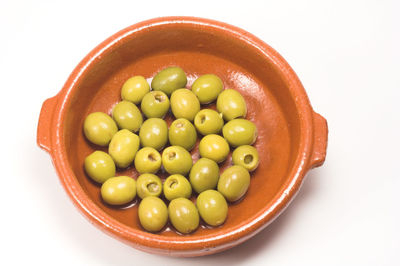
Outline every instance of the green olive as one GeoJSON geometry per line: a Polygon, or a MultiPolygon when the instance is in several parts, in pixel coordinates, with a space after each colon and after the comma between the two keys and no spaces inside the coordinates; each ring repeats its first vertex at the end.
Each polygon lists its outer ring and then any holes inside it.
{"type": "Polygon", "coordinates": [[[202,138],[200,142],[199,147],[200,156],[206,158],[213,160],[218,163],[219,163],[225,160],[228,155],[230,150],[227,141],[222,137],[213,133],[202,138]]]}
{"type": "Polygon", "coordinates": [[[243,166],[246,170],[250,171],[254,171],[258,166],[259,162],[259,155],[257,150],[255,147],[248,145],[242,145],[235,149],[232,154],[232,158],[233,164],[243,166]]]}
{"type": "Polygon", "coordinates": [[[248,171],[243,167],[238,165],[234,165],[226,169],[221,175],[218,184],[218,190],[228,201],[233,202],[238,200],[243,197],[243,195],[247,192],[250,182],[250,175],[248,171]]]}
{"type": "Polygon", "coordinates": [[[165,198],[170,201],[177,198],[190,198],[192,193],[192,189],[190,184],[188,180],[183,176],[178,174],[175,174],[170,176],[164,181],[163,188],[165,198]]]}
{"type": "Polygon", "coordinates": [[[187,78],[185,73],[182,68],[176,67],[169,67],[160,71],[153,79],[151,83],[151,87],[156,91],[162,91],[165,93],[169,96],[170,95],[176,90],[180,88],[184,88],[185,87],[187,82],[187,78]]]}
{"type": "Polygon", "coordinates": [[[170,220],[175,229],[181,233],[186,234],[190,233],[197,229],[199,225],[199,214],[197,209],[193,202],[185,198],[178,198],[173,200],[169,203],[168,210],[170,220]]]}
{"type": "Polygon", "coordinates": [[[192,150],[197,140],[197,135],[196,130],[192,123],[186,119],[182,118],[175,120],[170,126],[168,133],[169,139],[170,144],[173,145],[180,146],[184,148],[189,151],[192,150]]]}
{"type": "Polygon", "coordinates": [[[209,225],[214,226],[218,226],[224,223],[227,217],[228,211],[228,205],[223,195],[219,192],[215,190],[206,190],[200,194],[197,198],[196,205],[200,215],[203,220],[209,225]]]}
{"type": "Polygon", "coordinates": [[[140,141],[138,136],[130,131],[126,129],[122,129],[115,134],[112,139],[109,146],[108,151],[111,156],[116,164],[120,168],[126,168],[132,163],[139,148],[140,141]]]}
{"type": "Polygon", "coordinates": [[[117,126],[113,119],[108,115],[104,113],[100,112],[96,112],[89,114],[86,118],[84,122],[84,133],[87,139],[92,143],[101,146],[107,146],[111,140],[114,135],[118,130],[117,126]]]}
{"type": "Polygon", "coordinates": [[[171,108],[172,112],[176,118],[184,118],[190,121],[193,121],[195,116],[200,110],[200,104],[198,99],[195,94],[191,91],[187,89],[179,89],[175,91],[174,91],[171,96],[171,108]]]}
{"type": "Polygon", "coordinates": [[[136,169],[140,174],[147,173],[155,174],[160,169],[161,165],[161,156],[159,152],[153,148],[149,147],[144,147],[137,152],[134,161],[135,167],[136,169]]]}
{"type": "Polygon", "coordinates": [[[124,100],[129,101],[135,104],[139,104],[142,100],[145,94],[149,92],[150,91],[150,87],[146,80],[143,76],[134,76],[125,81],[125,82],[122,87],[121,92],[121,98],[124,100]]]}
{"type": "Polygon", "coordinates": [[[194,120],[194,123],[196,127],[200,134],[205,135],[212,134],[216,134],[220,133],[222,128],[224,124],[224,122],[221,115],[215,111],[211,109],[203,109],[197,113],[194,120]]]}
{"type": "Polygon", "coordinates": [[[215,101],[223,89],[223,83],[221,79],[217,76],[213,74],[205,74],[196,79],[191,88],[194,93],[198,98],[201,104],[206,104],[215,101]]]}
{"type": "Polygon", "coordinates": [[[153,174],[142,174],[136,179],[137,185],[137,193],[140,198],[143,199],[149,196],[153,196],[157,197],[161,195],[162,191],[162,183],[159,177],[153,174]]]}
{"type": "Polygon", "coordinates": [[[138,211],[139,220],[142,227],[146,230],[150,232],[157,232],[161,230],[166,224],[168,220],[168,210],[166,205],[160,198],[149,196],[142,200],[139,206],[138,211]]]}
{"type": "Polygon", "coordinates": [[[184,175],[188,174],[193,164],[191,154],[185,149],[179,146],[170,146],[165,149],[164,150],[162,154],[162,166],[163,164],[165,170],[170,174],[179,174],[184,175]]]}
{"type": "Polygon", "coordinates": [[[206,190],[216,188],[218,182],[219,176],[219,168],[216,162],[207,158],[200,158],[193,166],[190,172],[189,178],[192,186],[194,190],[198,193],[200,193],[206,190]]]}
{"type": "Polygon", "coordinates": [[[254,123],[248,120],[244,119],[234,119],[225,124],[223,128],[223,136],[228,142],[231,146],[235,147],[243,145],[250,145],[254,143],[257,137],[257,129],[254,123]]]}
{"type": "Polygon", "coordinates": [[[115,105],[112,112],[112,116],[115,121],[120,129],[127,129],[134,132],[137,132],[141,126],[143,122],[143,118],[141,113],[137,106],[132,103],[128,101],[122,101],[115,105]]]}
{"type": "Polygon", "coordinates": [[[158,118],[150,118],[145,121],[140,129],[139,135],[141,143],[143,147],[151,147],[157,150],[161,150],[166,144],[168,140],[168,130],[166,122],[162,119],[158,118]]]}
{"type": "Polygon", "coordinates": [[[217,100],[217,110],[221,113],[223,114],[223,118],[227,121],[229,121],[233,119],[241,117],[245,117],[247,113],[247,108],[246,103],[244,99],[241,94],[237,91],[232,89],[228,89],[220,93],[217,100]]]}
{"type": "Polygon", "coordinates": [[[163,118],[168,111],[170,106],[170,102],[167,95],[164,92],[160,91],[151,91],[144,96],[142,101],[141,104],[141,109],[144,115],[148,118],[163,118]]]}
{"type": "Polygon", "coordinates": [[[95,181],[99,183],[104,183],[108,179],[115,176],[116,169],[115,164],[113,160],[110,155],[104,152],[100,151],[95,151],[85,158],[84,166],[87,174],[95,181]]]}
{"type": "Polygon", "coordinates": [[[101,195],[103,200],[107,203],[111,205],[120,205],[128,203],[133,200],[136,196],[136,183],[134,179],[130,177],[126,176],[119,176],[115,177],[111,177],[101,185],[101,195]]]}

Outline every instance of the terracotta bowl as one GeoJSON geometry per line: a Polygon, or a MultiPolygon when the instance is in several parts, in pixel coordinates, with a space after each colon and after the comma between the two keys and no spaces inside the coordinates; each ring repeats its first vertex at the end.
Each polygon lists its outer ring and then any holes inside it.
{"type": "MultiPolygon", "coordinates": [[[[325,119],[313,111],[303,87],[293,70],[275,50],[251,34],[233,26],[212,20],[188,17],[168,17],[149,20],[131,26],[113,35],[98,46],[83,59],[71,74],[61,91],[55,96],[46,100],[43,104],[39,120],[37,138],[38,145],[50,154],[62,184],[77,208],[97,227],[135,248],[152,253],[177,256],[201,256],[226,250],[247,240],[263,229],[281,213],[298,192],[307,171],[322,164],[325,158],[327,142],[327,125],[325,119]],[[169,66],[181,66],[188,75],[188,89],[198,76],[211,72],[222,78],[225,87],[239,90],[249,105],[247,118],[257,124],[259,135],[255,145],[260,155],[260,167],[252,174],[250,187],[244,199],[230,206],[227,220],[221,227],[209,228],[203,224],[191,235],[180,235],[169,225],[159,234],[146,233],[141,227],[137,215],[138,201],[120,208],[110,207],[103,203],[100,197],[100,186],[90,181],[83,169],[84,158],[98,147],[91,145],[85,140],[82,129],[84,119],[90,112],[99,111],[110,113],[112,108],[120,99],[120,89],[125,80],[134,75],[142,75],[149,79],[162,69],[169,66]]],[[[117,174],[138,177],[135,169],[131,167],[117,174]]],[[[221,171],[231,163],[230,156],[221,166],[221,171]]],[[[199,158],[196,147],[192,153],[194,161],[199,158]]],[[[169,114],[168,123],[173,118],[169,114]]]]}

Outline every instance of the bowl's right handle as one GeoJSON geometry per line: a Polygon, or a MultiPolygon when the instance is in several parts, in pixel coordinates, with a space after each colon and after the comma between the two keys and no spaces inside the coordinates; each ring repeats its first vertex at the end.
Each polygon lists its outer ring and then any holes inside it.
{"type": "Polygon", "coordinates": [[[44,101],[40,113],[37,131],[37,145],[46,151],[49,152],[51,151],[51,140],[52,120],[55,106],[56,106],[58,99],[58,95],[55,96],[44,101]]]}
{"type": "Polygon", "coordinates": [[[312,153],[309,165],[310,169],[313,168],[320,166],[324,163],[326,155],[328,136],[328,128],[326,119],[319,114],[315,112],[313,114],[313,125],[314,129],[313,146],[312,153]]]}

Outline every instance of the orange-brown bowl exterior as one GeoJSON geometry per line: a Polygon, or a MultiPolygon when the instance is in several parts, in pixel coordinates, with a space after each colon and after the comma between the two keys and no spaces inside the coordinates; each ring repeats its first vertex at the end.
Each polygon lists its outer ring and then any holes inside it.
{"type": "MultiPolygon", "coordinates": [[[[201,256],[226,250],[245,241],[267,226],[280,214],[297,193],[308,170],[322,164],[325,158],[327,142],[327,124],[325,119],[313,111],[303,87],[293,70],[275,50],[251,34],[233,26],[212,20],[189,17],[166,17],[145,21],[129,27],[115,34],[99,45],[84,58],[71,74],[61,91],[54,97],[47,99],[43,104],[39,120],[37,138],[38,145],[49,152],[62,184],[75,205],[91,222],[107,233],[138,249],[153,253],[177,256],[201,256]],[[161,69],[174,65],[182,67],[188,75],[188,89],[199,74],[214,73],[222,78],[225,88],[234,88],[244,94],[248,107],[248,118],[257,125],[259,135],[255,144],[260,154],[260,167],[252,174],[251,185],[245,198],[237,203],[230,205],[226,223],[220,227],[209,228],[202,224],[194,233],[184,236],[176,233],[169,224],[160,234],[151,234],[141,229],[137,215],[137,202],[123,208],[108,207],[102,202],[99,193],[100,187],[86,177],[83,167],[83,159],[95,149],[103,149],[89,144],[84,138],[82,131],[83,119],[90,113],[96,111],[110,112],[114,104],[120,101],[120,89],[124,81],[135,74],[151,78],[161,69]]],[[[118,173],[138,177],[135,169],[131,167],[118,173]]],[[[221,166],[221,171],[231,164],[230,156],[221,166]]],[[[198,160],[197,146],[192,153],[193,159],[198,160]]],[[[170,114],[166,119],[170,123],[172,119],[170,114]]]]}

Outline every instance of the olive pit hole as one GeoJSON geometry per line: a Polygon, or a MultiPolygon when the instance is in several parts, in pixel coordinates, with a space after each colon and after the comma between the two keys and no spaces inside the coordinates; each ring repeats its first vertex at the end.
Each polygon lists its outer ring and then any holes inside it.
{"type": "Polygon", "coordinates": [[[156,156],[154,153],[150,153],[148,156],[149,161],[153,161],[151,162],[157,161],[156,156]]]}
{"type": "Polygon", "coordinates": [[[153,193],[158,192],[159,188],[158,184],[155,182],[151,182],[148,184],[147,185],[148,192],[149,191],[153,193]]]}
{"type": "Polygon", "coordinates": [[[155,97],[155,101],[158,102],[164,102],[165,100],[165,99],[164,95],[160,94],[157,94],[153,97],[155,97]]]}
{"type": "Polygon", "coordinates": [[[178,185],[178,181],[176,179],[172,179],[170,185],[169,183],[169,187],[172,189],[174,188],[178,185]]]}
{"type": "Polygon", "coordinates": [[[200,123],[203,124],[205,122],[206,118],[206,116],[205,115],[201,115],[200,118],[200,123]]]}
{"type": "Polygon", "coordinates": [[[253,155],[249,154],[245,155],[244,159],[244,163],[247,164],[248,164],[252,163],[253,159],[253,155]]]}
{"type": "Polygon", "coordinates": [[[175,159],[176,157],[176,152],[173,151],[168,154],[168,159],[171,160],[175,159]]]}

